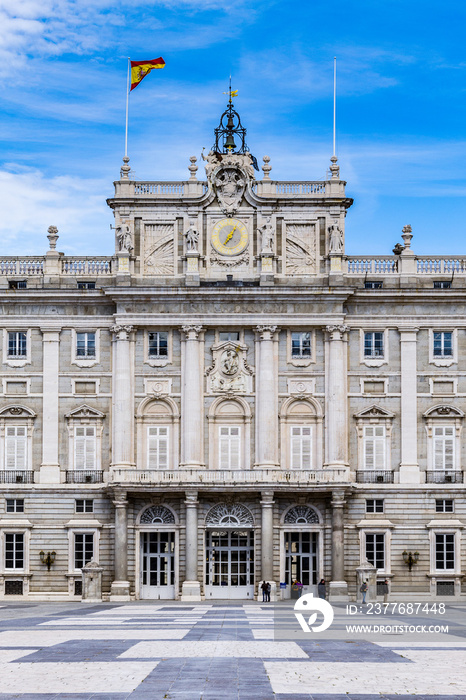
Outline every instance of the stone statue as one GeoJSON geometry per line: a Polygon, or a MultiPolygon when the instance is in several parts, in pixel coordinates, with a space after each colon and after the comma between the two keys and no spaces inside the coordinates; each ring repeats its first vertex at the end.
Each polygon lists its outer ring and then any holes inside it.
{"type": "Polygon", "coordinates": [[[273,252],[273,247],[274,243],[275,233],[274,229],[271,223],[271,217],[269,216],[264,224],[258,229],[261,235],[261,253],[268,252],[273,252]]]}
{"type": "Polygon", "coordinates": [[[239,367],[239,360],[238,355],[233,349],[228,349],[223,353],[221,363],[223,372],[228,375],[233,375],[238,371],[239,367]]]}
{"type": "Polygon", "coordinates": [[[198,251],[199,233],[195,227],[194,222],[190,222],[190,226],[185,233],[186,241],[186,252],[198,251]]]}
{"type": "Polygon", "coordinates": [[[131,228],[127,221],[122,223],[116,228],[117,234],[117,238],[119,249],[119,251],[123,251],[131,253],[133,249],[133,236],[131,228]]]}
{"type": "Polygon", "coordinates": [[[330,233],[329,244],[329,253],[343,253],[343,232],[339,227],[336,221],[328,229],[330,233]]]}

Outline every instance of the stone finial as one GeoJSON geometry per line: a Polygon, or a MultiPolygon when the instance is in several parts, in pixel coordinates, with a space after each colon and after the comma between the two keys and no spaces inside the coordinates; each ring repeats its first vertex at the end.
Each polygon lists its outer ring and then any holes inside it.
{"type": "Polygon", "coordinates": [[[263,157],[264,164],[262,167],[263,173],[264,171],[264,175],[263,179],[266,180],[270,180],[270,171],[272,170],[272,166],[270,166],[270,157],[266,155],[264,156],[263,157]]]}
{"type": "Polygon", "coordinates": [[[405,244],[405,250],[409,250],[411,245],[411,241],[413,237],[412,231],[412,227],[409,225],[403,226],[402,233],[403,231],[402,236],[401,236],[405,244]]]}
{"type": "Polygon", "coordinates": [[[196,164],[197,160],[196,156],[191,156],[190,158],[190,162],[191,164],[187,167],[191,174],[190,179],[191,181],[196,180],[197,180],[196,173],[198,169],[198,167],[196,164]]]}
{"type": "Polygon", "coordinates": [[[329,169],[330,169],[331,175],[331,179],[339,179],[340,175],[340,170],[339,165],[337,165],[338,158],[335,155],[330,158],[332,164],[329,169]]]}
{"type": "Polygon", "coordinates": [[[120,169],[120,178],[123,179],[129,179],[129,175],[131,168],[129,165],[130,158],[128,156],[124,156],[123,159],[123,164],[120,169]]]}
{"type": "Polygon", "coordinates": [[[57,227],[53,226],[49,226],[48,230],[48,234],[47,237],[49,241],[49,246],[51,250],[55,250],[56,249],[57,241],[59,237],[58,235],[58,231],[57,227]]]}

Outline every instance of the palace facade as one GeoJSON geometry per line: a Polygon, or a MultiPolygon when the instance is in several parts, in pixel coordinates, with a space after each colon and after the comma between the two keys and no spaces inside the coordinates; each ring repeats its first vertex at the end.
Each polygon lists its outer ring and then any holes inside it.
{"type": "Polygon", "coordinates": [[[311,593],[324,577],[332,600],[356,599],[361,576],[370,578],[374,597],[388,578],[391,599],[464,599],[465,546],[466,256],[417,256],[411,247],[412,229],[406,225],[392,256],[352,256],[345,254],[345,217],[352,204],[334,156],[325,180],[282,182],[271,179],[270,157],[264,156],[260,180],[238,115],[230,101],[215,133],[215,143],[205,162],[206,180],[197,179],[197,158],[190,158],[189,179],[180,182],[136,181],[126,157],[109,204],[115,215],[115,253],[107,257],[69,257],[57,251],[58,230],[48,229],[49,251],[43,256],[0,259],[2,346],[0,396],[0,598],[80,600],[83,566],[92,560],[101,567],[105,599],[255,599],[263,580],[272,582],[272,595],[289,597],[294,580],[311,593]]]}

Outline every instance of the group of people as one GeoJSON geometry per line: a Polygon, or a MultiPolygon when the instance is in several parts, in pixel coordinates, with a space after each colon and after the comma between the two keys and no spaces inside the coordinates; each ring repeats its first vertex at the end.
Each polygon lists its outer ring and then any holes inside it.
{"type": "Polygon", "coordinates": [[[264,581],[261,586],[262,594],[263,598],[262,602],[270,602],[271,585],[268,581],[264,581]]]}

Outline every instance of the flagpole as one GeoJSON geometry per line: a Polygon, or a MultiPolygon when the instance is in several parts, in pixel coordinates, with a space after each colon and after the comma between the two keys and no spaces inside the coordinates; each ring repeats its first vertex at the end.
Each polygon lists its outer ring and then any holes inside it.
{"type": "Polygon", "coordinates": [[[128,125],[129,103],[129,98],[130,76],[130,59],[128,56],[127,82],[126,97],[126,115],[125,138],[125,157],[127,157],[128,130],[128,125]]]}
{"type": "Polygon", "coordinates": [[[337,155],[336,154],[336,57],[334,57],[334,80],[333,103],[333,156],[337,155]]]}

